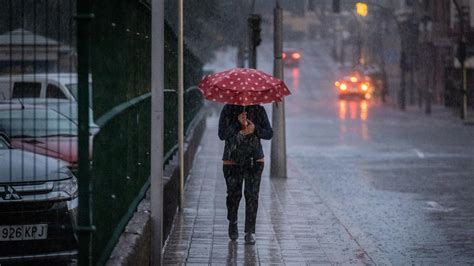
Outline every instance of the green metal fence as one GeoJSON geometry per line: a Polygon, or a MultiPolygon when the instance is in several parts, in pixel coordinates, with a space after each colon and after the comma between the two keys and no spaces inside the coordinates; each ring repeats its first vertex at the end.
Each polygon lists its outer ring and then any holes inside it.
{"type": "MultiPolygon", "coordinates": [[[[151,17],[149,1],[143,0],[0,0],[0,150],[15,153],[17,157],[0,156],[0,226],[18,230],[24,225],[49,231],[48,236],[34,241],[0,237],[0,265],[13,259],[29,258],[49,252],[64,253],[68,260],[77,257],[77,235],[80,239],[79,250],[81,264],[89,261],[94,264],[104,264],[123,230],[149,186],[150,167],[151,57],[151,17]],[[84,123],[91,113],[92,117],[91,132],[84,123]],[[37,148],[44,143],[56,152],[37,148]],[[31,131],[28,136],[14,132],[26,129],[31,131]],[[55,179],[49,173],[56,170],[61,175],[55,179]],[[22,201],[10,202],[12,198],[24,197],[22,201]],[[4,194],[15,190],[22,191],[18,194],[4,194]],[[56,126],[40,128],[50,122],[56,126]],[[30,145],[22,145],[25,137],[30,145]],[[77,216],[78,197],[80,210],[77,216]],[[63,128],[62,123],[67,123],[68,128],[63,128]],[[24,96],[31,99],[16,99],[24,96]],[[58,190],[62,196],[57,198],[58,190]],[[89,138],[91,145],[86,145],[89,138]],[[47,194],[45,188],[51,189],[47,194]],[[34,187],[35,191],[27,191],[34,187]]],[[[176,149],[177,137],[177,39],[171,28],[165,25],[165,89],[164,152],[168,161],[176,149]]],[[[189,126],[202,105],[202,96],[194,86],[202,76],[202,64],[189,50],[185,49],[185,97],[185,129],[189,126]]]]}
{"type": "MultiPolygon", "coordinates": [[[[139,1],[125,0],[111,0],[107,1],[95,1],[93,5],[94,18],[91,27],[91,71],[93,83],[93,108],[96,122],[101,128],[98,134],[94,136],[92,154],[92,173],[91,177],[92,191],[92,222],[96,229],[92,236],[92,250],[93,262],[99,264],[105,263],[120,235],[149,185],[150,159],[151,57],[150,44],[151,15],[149,8],[139,1]]],[[[164,152],[170,156],[176,147],[177,139],[177,95],[175,89],[177,85],[177,38],[167,24],[165,30],[165,132],[164,152]]],[[[185,55],[185,86],[190,87],[198,82],[202,74],[202,63],[187,49],[185,55]]],[[[186,107],[185,127],[187,127],[202,105],[201,95],[195,88],[187,89],[185,97],[186,107]]]]}

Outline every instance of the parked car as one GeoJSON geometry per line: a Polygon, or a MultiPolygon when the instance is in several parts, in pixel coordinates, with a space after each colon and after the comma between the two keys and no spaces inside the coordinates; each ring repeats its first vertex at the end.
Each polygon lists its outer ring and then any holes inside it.
{"type": "Polygon", "coordinates": [[[75,259],[77,255],[77,238],[74,233],[73,227],[77,224],[78,188],[77,180],[65,163],[60,160],[22,150],[12,148],[6,132],[0,130],[0,264],[9,263],[21,263],[33,260],[55,259],[68,260],[75,259]]]}
{"type": "Polygon", "coordinates": [[[298,66],[302,56],[300,51],[293,49],[285,49],[282,54],[282,59],[284,63],[285,66],[293,67],[297,67],[298,66]]]}
{"type": "MultiPolygon", "coordinates": [[[[68,163],[70,167],[75,169],[77,166],[78,131],[77,124],[71,119],[49,108],[40,106],[21,104],[10,104],[0,104],[0,128],[2,128],[8,133],[11,138],[11,143],[12,147],[55,158],[60,159],[68,163]]],[[[89,152],[92,153],[91,145],[89,152]]],[[[93,136],[91,133],[91,144],[93,136]]]]}
{"type": "MultiPolygon", "coordinates": [[[[0,100],[6,100],[18,98],[43,98],[64,99],[76,102],[78,98],[78,75],[75,73],[38,73],[36,74],[23,74],[8,76],[0,76],[0,100]]],[[[90,75],[89,80],[89,87],[91,98],[92,100],[92,79],[90,75]]]]}

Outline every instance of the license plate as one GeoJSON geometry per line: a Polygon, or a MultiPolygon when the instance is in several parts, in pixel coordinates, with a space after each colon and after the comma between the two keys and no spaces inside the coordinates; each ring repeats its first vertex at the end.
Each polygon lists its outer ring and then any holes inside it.
{"type": "Polygon", "coordinates": [[[4,226],[0,226],[0,241],[11,241],[32,240],[37,240],[46,239],[47,235],[48,225],[46,224],[35,224],[31,225],[18,225],[4,226]]]}

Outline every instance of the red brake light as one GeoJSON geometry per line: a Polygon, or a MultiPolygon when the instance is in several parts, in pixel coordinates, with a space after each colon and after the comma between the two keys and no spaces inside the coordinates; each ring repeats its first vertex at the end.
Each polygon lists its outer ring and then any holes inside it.
{"type": "Polygon", "coordinates": [[[283,52],[282,55],[282,59],[285,59],[286,57],[286,53],[283,52]]]}
{"type": "Polygon", "coordinates": [[[292,58],[296,60],[300,59],[301,58],[301,54],[297,52],[296,52],[292,54],[292,58]]]}
{"type": "Polygon", "coordinates": [[[347,85],[343,83],[340,85],[340,89],[343,91],[347,90],[347,85]]]}

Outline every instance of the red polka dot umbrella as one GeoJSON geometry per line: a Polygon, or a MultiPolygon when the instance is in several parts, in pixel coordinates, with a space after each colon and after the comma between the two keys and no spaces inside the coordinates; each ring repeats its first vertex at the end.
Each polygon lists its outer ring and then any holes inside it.
{"type": "Polygon", "coordinates": [[[252,105],[276,102],[281,102],[284,97],[291,94],[288,88],[283,81],[261,71],[253,69],[241,68],[235,68],[230,70],[225,71],[205,76],[198,86],[204,95],[206,99],[223,103],[230,104],[247,106],[252,105]]]}

